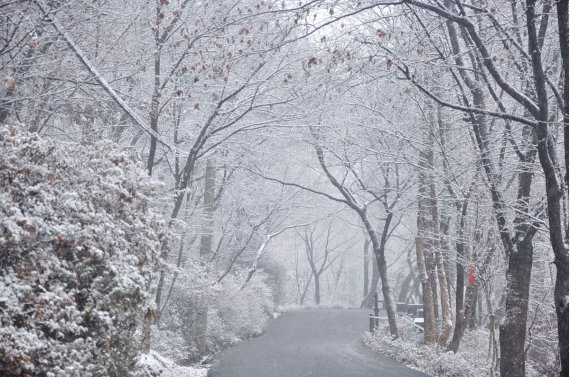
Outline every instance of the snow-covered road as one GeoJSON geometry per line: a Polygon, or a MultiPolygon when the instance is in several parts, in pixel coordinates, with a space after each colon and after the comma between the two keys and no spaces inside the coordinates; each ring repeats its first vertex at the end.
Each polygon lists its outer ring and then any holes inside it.
{"type": "Polygon", "coordinates": [[[304,376],[319,377],[420,377],[426,375],[411,369],[389,358],[373,353],[362,345],[362,336],[368,325],[368,311],[355,309],[323,310],[289,312],[270,322],[266,332],[261,336],[233,347],[217,355],[212,371],[213,377],[300,377],[304,376]]]}

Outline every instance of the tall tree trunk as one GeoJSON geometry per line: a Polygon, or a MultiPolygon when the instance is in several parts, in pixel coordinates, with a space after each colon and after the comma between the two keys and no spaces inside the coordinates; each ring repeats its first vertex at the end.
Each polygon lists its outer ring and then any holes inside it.
{"type": "MultiPolygon", "coordinates": [[[[151,129],[156,135],[158,132],[158,123],[160,108],[159,97],[160,99],[161,69],[161,53],[162,45],[160,41],[160,16],[162,4],[157,2],[156,7],[156,23],[154,27],[155,50],[154,55],[154,84],[153,93],[151,101],[150,124],[151,129]]],[[[151,135],[149,153],[147,161],[147,170],[150,177],[152,174],[156,153],[157,139],[154,135],[151,135]]]]}
{"type": "MultiPolygon", "coordinates": [[[[433,253],[433,240],[424,238],[424,254],[426,270],[428,275],[428,280],[431,288],[432,296],[432,304],[434,312],[434,318],[437,320],[439,317],[439,313],[438,286],[436,276],[437,276],[437,272],[435,260],[433,253]]],[[[430,230],[431,226],[426,225],[430,230]]],[[[428,224],[430,223],[428,220],[428,224]]]]}
{"type": "Polygon", "coordinates": [[[470,289],[469,298],[469,305],[466,311],[466,320],[465,318],[466,325],[470,330],[474,330],[477,326],[477,314],[478,304],[480,299],[479,284],[475,283],[470,289]]]}
{"type": "Polygon", "coordinates": [[[440,229],[442,236],[440,239],[441,251],[444,262],[446,277],[447,288],[448,298],[450,305],[452,304],[452,295],[453,287],[452,280],[455,276],[455,270],[453,267],[451,257],[451,246],[449,241],[449,237],[450,225],[451,218],[448,216],[445,220],[440,222],[440,229]]]}
{"type": "Polygon", "coordinates": [[[488,138],[485,124],[480,119],[472,125],[474,131],[489,184],[496,218],[503,247],[507,256],[507,291],[505,307],[506,311],[504,323],[500,327],[501,376],[525,376],[525,370],[524,349],[526,341],[526,325],[528,310],[528,304],[530,277],[532,266],[532,241],[538,225],[529,223],[527,214],[529,210],[528,204],[532,183],[532,167],[536,154],[531,142],[525,140],[529,149],[524,159],[521,163],[521,171],[518,178],[517,209],[518,214],[514,221],[515,231],[514,236],[507,225],[505,214],[506,210],[505,203],[496,184],[494,166],[489,157],[488,138]]]}
{"type": "Polygon", "coordinates": [[[466,197],[463,202],[458,228],[458,238],[456,242],[457,261],[456,262],[456,322],[452,339],[448,349],[454,351],[452,352],[457,353],[464,330],[464,321],[465,317],[464,306],[464,288],[465,276],[464,272],[465,248],[465,222],[468,206],[468,197],[466,197]]]}
{"type": "MultiPolygon", "coordinates": [[[[213,218],[215,206],[215,168],[211,160],[207,160],[206,165],[204,195],[204,214],[200,244],[200,256],[204,264],[208,263],[212,253],[213,227],[213,218]]],[[[201,355],[205,354],[207,350],[208,311],[209,307],[206,302],[198,303],[198,309],[196,315],[196,323],[195,321],[197,339],[196,340],[198,351],[201,355]]]]}
{"type": "MultiPolygon", "coordinates": [[[[569,17],[568,0],[559,0],[557,3],[557,12],[559,35],[560,48],[562,60],[562,64],[564,71],[564,89],[563,96],[564,100],[563,117],[565,161],[565,176],[564,178],[566,189],[568,188],[569,155],[569,102],[569,59],[569,17]]],[[[568,375],[568,352],[565,352],[566,368],[566,375],[568,375]]],[[[562,347],[560,352],[563,352],[562,347]]],[[[568,349],[566,345],[566,350],[568,349]]]]}
{"type": "MultiPolygon", "coordinates": [[[[569,317],[568,298],[569,284],[568,279],[569,273],[568,266],[569,262],[568,255],[568,223],[566,218],[565,227],[565,247],[561,242],[560,237],[554,237],[556,245],[552,247],[558,252],[555,261],[557,268],[557,275],[554,295],[557,309],[558,333],[561,364],[561,371],[560,376],[568,376],[570,372],[569,365],[569,317]]],[[[564,91],[563,95],[564,101],[563,116],[564,124],[565,174],[564,179],[565,187],[563,191],[566,195],[566,206],[568,206],[569,168],[570,161],[569,156],[569,92],[569,23],[568,21],[569,17],[568,0],[559,0],[557,4],[558,23],[559,29],[560,46],[564,71],[564,91]]],[[[549,204],[549,208],[557,206],[557,201],[553,199],[549,204]]],[[[559,210],[553,208],[552,210],[554,217],[559,210]]],[[[559,231],[557,226],[553,231],[559,231]]],[[[541,127],[548,127],[545,124],[541,127]]]]}
{"type": "MultiPolygon", "coordinates": [[[[532,174],[526,171],[519,174],[519,179],[517,199],[517,214],[513,222],[515,231],[507,224],[507,208],[500,187],[497,182],[498,175],[490,153],[486,115],[476,115],[471,113],[469,117],[475,137],[482,165],[486,175],[493,204],[494,213],[501,241],[509,262],[507,266],[507,286],[506,319],[500,330],[501,376],[525,376],[524,348],[526,340],[526,318],[528,310],[528,294],[530,279],[530,272],[532,265],[532,239],[536,231],[537,224],[529,224],[528,203],[532,181],[532,174]],[[515,263],[515,258],[517,263],[528,263],[520,266],[515,263]]],[[[484,85],[480,76],[475,81],[471,78],[463,63],[462,56],[460,52],[457,31],[452,21],[447,21],[447,27],[456,63],[459,68],[459,74],[471,93],[474,107],[482,109],[486,109],[485,98],[482,89],[484,85]]],[[[528,167],[532,165],[536,153],[531,142],[527,140],[523,140],[527,147],[527,152],[521,159],[521,164],[528,167]]],[[[527,20],[534,28],[535,16],[529,17],[527,5],[527,20]]],[[[465,30],[472,36],[471,30],[465,30]]],[[[478,69],[482,67],[475,66],[471,68],[478,69]]]]}
{"type": "Polygon", "coordinates": [[[368,295],[369,291],[369,246],[370,242],[367,236],[365,236],[364,245],[364,250],[363,248],[364,253],[363,258],[363,273],[364,277],[363,288],[363,296],[365,299],[368,295]]]}
{"type": "Polygon", "coordinates": [[[385,247],[388,235],[388,232],[393,215],[392,213],[389,213],[385,221],[383,232],[380,241],[378,241],[375,233],[367,219],[364,222],[368,224],[367,228],[371,237],[375,259],[378,269],[378,271],[382,285],[382,290],[384,301],[385,309],[387,312],[390,330],[393,337],[398,337],[397,329],[397,325],[395,320],[396,316],[396,306],[392,295],[391,288],[388,278],[388,271],[385,256],[385,247]]]}
{"type": "Polygon", "coordinates": [[[428,196],[428,181],[426,165],[427,157],[424,151],[420,151],[420,170],[418,176],[418,204],[417,225],[416,248],[416,254],[418,271],[422,287],[422,291],[424,311],[424,339],[425,343],[430,344],[434,343],[436,339],[435,315],[433,295],[433,288],[428,275],[428,267],[426,261],[426,251],[429,247],[427,240],[426,234],[429,222],[428,219],[428,209],[426,205],[426,199],[428,196]]]}
{"type": "Polygon", "coordinates": [[[438,210],[438,203],[436,194],[435,171],[434,154],[433,149],[435,140],[433,129],[429,131],[429,151],[427,154],[427,161],[430,172],[428,176],[429,182],[429,203],[431,216],[432,236],[432,252],[434,256],[440,292],[440,296],[442,319],[441,334],[439,338],[439,346],[444,348],[451,333],[452,327],[449,299],[447,288],[447,281],[445,267],[443,257],[441,252],[440,231],[440,222],[438,210]]]}
{"type": "Polygon", "coordinates": [[[374,258],[372,261],[372,278],[370,281],[369,295],[373,296],[375,292],[376,293],[377,293],[378,285],[380,278],[378,267],[377,263],[373,263],[376,261],[375,260],[374,258]]]}
{"type": "Polygon", "coordinates": [[[319,274],[314,274],[314,279],[315,297],[315,303],[316,305],[320,305],[321,298],[320,295],[320,278],[319,274]]]}
{"type": "Polygon", "coordinates": [[[422,163],[421,168],[425,170],[425,174],[423,182],[424,187],[420,198],[423,202],[423,213],[425,225],[422,235],[423,236],[425,265],[431,289],[433,305],[434,318],[437,320],[439,316],[438,283],[438,275],[436,258],[435,254],[437,246],[435,239],[436,235],[434,233],[435,227],[433,213],[433,203],[431,189],[432,191],[433,177],[432,175],[434,156],[432,148],[431,149],[433,138],[431,134],[431,130],[428,130],[427,143],[428,146],[421,155],[422,163]]]}
{"type": "Polygon", "coordinates": [[[532,238],[519,243],[516,250],[508,254],[507,281],[506,309],[504,322],[500,326],[500,348],[501,352],[500,363],[500,372],[502,377],[506,377],[525,376],[525,363],[526,327],[528,312],[528,303],[533,249],[532,238]]]}
{"type": "Polygon", "coordinates": [[[537,146],[539,158],[545,177],[550,241],[554,252],[557,271],[554,294],[557,317],[559,347],[561,363],[561,376],[569,376],[569,336],[569,306],[568,302],[569,278],[568,229],[562,229],[562,205],[561,200],[568,186],[568,82],[569,78],[568,43],[568,0],[559,1],[557,7],[560,45],[564,69],[564,102],[562,111],[564,115],[564,136],[566,173],[561,182],[559,182],[556,150],[550,134],[547,86],[535,22],[536,0],[527,0],[525,11],[529,49],[532,60],[533,76],[539,110],[535,128],[538,141],[537,146]]]}
{"type": "Polygon", "coordinates": [[[376,262],[375,254],[372,260],[372,277],[370,281],[370,285],[367,296],[365,296],[361,304],[361,308],[373,308],[373,298],[375,293],[377,293],[378,285],[380,279],[380,275],[378,269],[378,265],[376,262]]]}
{"type": "Polygon", "coordinates": [[[552,142],[549,132],[547,122],[538,124],[538,146],[539,158],[545,174],[546,189],[547,197],[547,206],[550,240],[554,252],[555,258],[554,263],[557,270],[555,285],[554,295],[557,318],[558,333],[561,364],[562,368],[561,376],[568,376],[569,370],[568,366],[569,358],[569,342],[568,338],[569,326],[569,309],[568,305],[569,277],[569,258],[567,241],[562,227],[561,204],[563,185],[561,185],[558,179],[552,156],[555,152],[549,153],[553,149],[552,142]]]}
{"type": "Polygon", "coordinates": [[[303,288],[303,290],[300,297],[300,305],[302,306],[304,303],[306,296],[309,287],[312,279],[313,278],[313,274],[311,273],[308,280],[303,288]]]}

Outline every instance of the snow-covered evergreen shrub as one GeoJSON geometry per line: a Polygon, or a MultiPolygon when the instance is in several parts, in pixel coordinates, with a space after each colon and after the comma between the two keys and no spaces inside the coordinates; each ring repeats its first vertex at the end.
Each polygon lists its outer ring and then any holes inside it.
{"type": "Polygon", "coordinates": [[[154,186],[132,157],[105,141],[88,146],[51,141],[22,131],[0,129],[0,376],[36,375],[49,376],[128,376],[139,355],[140,344],[135,337],[135,330],[143,317],[150,275],[164,231],[160,218],[149,209],[154,186]]]}

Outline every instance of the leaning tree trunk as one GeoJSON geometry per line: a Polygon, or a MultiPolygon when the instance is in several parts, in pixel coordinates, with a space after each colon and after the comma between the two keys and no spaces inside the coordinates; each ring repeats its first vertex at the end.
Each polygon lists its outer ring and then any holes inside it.
{"type": "Polygon", "coordinates": [[[375,257],[375,261],[377,265],[380,278],[382,285],[382,290],[384,301],[385,309],[387,312],[388,319],[391,335],[396,338],[398,336],[396,320],[396,306],[392,295],[391,288],[388,278],[388,270],[384,252],[388,234],[389,227],[393,216],[392,212],[387,214],[382,235],[380,242],[377,238],[376,233],[372,228],[366,217],[362,219],[369,233],[375,257]]]}

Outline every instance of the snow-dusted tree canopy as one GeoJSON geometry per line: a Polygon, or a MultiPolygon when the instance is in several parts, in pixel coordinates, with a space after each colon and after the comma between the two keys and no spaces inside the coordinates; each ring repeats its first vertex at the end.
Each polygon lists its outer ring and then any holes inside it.
{"type": "Polygon", "coordinates": [[[135,362],[140,351],[135,332],[145,314],[144,309],[148,296],[149,279],[165,228],[151,207],[155,188],[133,157],[108,142],[99,142],[88,146],[45,139],[17,128],[4,127],[0,132],[0,314],[0,374],[7,376],[35,375],[56,376],[103,376],[124,375],[135,362]]]}
{"type": "Polygon", "coordinates": [[[333,306],[371,309],[376,297],[385,303],[374,335],[365,339],[369,347],[434,374],[504,377],[566,377],[569,373],[569,38],[567,0],[88,0],[0,0],[0,266],[3,270],[0,288],[0,375],[38,374],[164,377],[181,368],[192,368],[239,342],[261,334],[281,309],[333,306]],[[417,323],[400,316],[408,303],[411,312],[417,323]]]}

